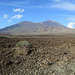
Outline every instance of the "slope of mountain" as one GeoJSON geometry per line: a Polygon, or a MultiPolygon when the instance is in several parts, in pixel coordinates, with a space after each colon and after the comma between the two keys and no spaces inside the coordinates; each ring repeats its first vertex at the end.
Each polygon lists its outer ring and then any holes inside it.
{"type": "Polygon", "coordinates": [[[24,21],[11,26],[9,26],[0,30],[0,33],[11,34],[25,34],[27,35],[30,34],[28,35],[33,34],[53,34],[66,33],[71,33],[75,31],[71,29],[70,29],[55,21],[50,20],[46,20],[46,21],[38,23],[28,22],[30,21],[24,21]]]}

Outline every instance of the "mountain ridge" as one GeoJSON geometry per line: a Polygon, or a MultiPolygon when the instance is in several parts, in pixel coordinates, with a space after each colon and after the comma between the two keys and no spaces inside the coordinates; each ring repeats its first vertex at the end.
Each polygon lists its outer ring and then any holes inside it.
{"type": "Polygon", "coordinates": [[[25,35],[29,34],[27,35],[34,34],[57,34],[61,33],[59,34],[64,33],[74,33],[75,30],[71,29],[70,29],[59,23],[55,21],[51,20],[48,19],[48,20],[38,23],[36,23],[28,21],[23,21],[13,25],[6,27],[2,29],[0,29],[0,33],[11,34],[27,34],[25,35]]]}

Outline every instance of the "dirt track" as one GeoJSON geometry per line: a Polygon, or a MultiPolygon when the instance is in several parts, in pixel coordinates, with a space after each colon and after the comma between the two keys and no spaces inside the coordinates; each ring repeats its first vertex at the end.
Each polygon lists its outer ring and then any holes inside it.
{"type": "Polygon", "coordinates": [[[39,75],[37,74],[42,75],[75,75],[75,66],[74,68],[75,64],[75,39],[73,38],[33,38],[35,39],[28,38],[24,39],[26,38],[15,38],[17,39],[13,38],[0,38],[0,75],[7,75],[5,74],[14,75],[12,74],[19,75],[39,75]],[[17,56],[17,54],[15,52],[16,44],[20,41],[22,41],[25,40],[31,43],[32,44],[32,48],[29,48],[32,50],[30,54],[28,55],[21,55],[17,56]]]}

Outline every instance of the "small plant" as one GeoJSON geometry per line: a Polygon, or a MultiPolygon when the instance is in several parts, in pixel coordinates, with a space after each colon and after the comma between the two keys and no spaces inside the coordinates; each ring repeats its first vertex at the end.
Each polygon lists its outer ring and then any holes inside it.
{"type": "Polygon", "coordinates": [[[16,46],[19,47],[23,46],[27,47],[31,47],[31,44],[27,41],[21,41],[17,43],[16,46]]]}
{"type": "Polygon", "coordinates": [[[30,47],[31,49],[31,44],[27,41],[21,41],[17,43],[16,46],[16,53],[19,55],[27,55],[31,53],[30,47]]]}

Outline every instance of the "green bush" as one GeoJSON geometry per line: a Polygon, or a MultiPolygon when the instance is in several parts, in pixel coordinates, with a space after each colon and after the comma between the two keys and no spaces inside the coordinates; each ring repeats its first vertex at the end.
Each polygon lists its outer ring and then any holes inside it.
{"type": "Polygon", "coordinates": [[[27,47],[31,47],[31,44],[27,41],[21,41],[17,43],[16,46],[18,47],[23,46],[27,47]]]}

